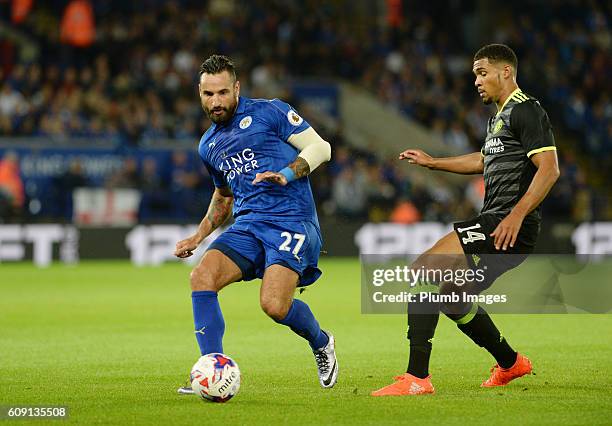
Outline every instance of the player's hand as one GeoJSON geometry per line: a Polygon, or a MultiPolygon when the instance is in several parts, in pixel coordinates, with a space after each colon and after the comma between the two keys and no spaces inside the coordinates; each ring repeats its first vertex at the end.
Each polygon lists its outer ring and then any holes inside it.
{"type": "Polygon", "coordinates": [[[507,250],[507,246],[514,247],[515,243],[523,221],[523,217],[518,214],[512,212],[502,220],[490,235],[490,236],[494,237],[494,245],[497,250],[507,250]]]}
{"type": "Polygon", "coordinates": [[[257,173],[255,178],[252,182],[253,186],[254,185],[260,182],[267,182],[277,184],[283,186],[287,185],[287,178],[283,174],[271,171],[267,171],[263,173],[257,173]]]}
{"type": "Polygon", "coordinates": [[[399,160],[406,160],[410,163],[419,165],[423,167],[431,168],[433,162],[433,158],[428,154],[421,150],[417,149],[409,149],[404,151],[399,154],[399,160]]]}
{"type": "Polygon", "coordinates": [[[201,241],[201,239],[197,234],[190,237],[180,241],[176,244],[176,248],[174,252],[174,256],[181,258],[186,258],[192,256],[194,251],[198,246],[201,241]]]}

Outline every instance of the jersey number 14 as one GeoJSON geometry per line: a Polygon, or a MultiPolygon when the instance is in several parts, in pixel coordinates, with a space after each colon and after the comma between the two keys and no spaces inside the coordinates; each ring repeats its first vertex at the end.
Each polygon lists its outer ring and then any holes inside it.
{"type": "Polygon", "coordinates": [[[473,231],[474,229],[478,229],[482,226],[478,223],[472,226],[464,228],[457,228],[457,232],[461,234],[467,231],[467,237],[462,237],[463,244],[467,244],[476,241],[481,240],[485,240],[486,238],[484,234],[480,232],[473,231]]]}

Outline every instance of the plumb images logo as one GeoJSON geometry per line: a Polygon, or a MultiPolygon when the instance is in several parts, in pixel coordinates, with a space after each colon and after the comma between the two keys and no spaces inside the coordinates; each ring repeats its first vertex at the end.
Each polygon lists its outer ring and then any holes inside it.
{"type": "MultiPolygon", "coordinates": [[[[484,265],[480,267],[469,267],[464,256],[432,256],[420,257],[416,262],[412,262],[408,259],[389,259],[385,257],[375,256],[362,257],[362,313],[405,313],[407,306],[414,303],[452,304],[481,303],[486,304],[506,302],[506,295],[480,295],[478,290],[486,286],[488,266],[484,265]],[[432,267],[427,265],[440,265],[440,267],[432,267]]],[[[481,264],[480,259],[473,259],[473,265],[481,264]]]]}
{"type": "Polygon", "coordinates": [[[362,255],[362,314],[404,314],[413,302],[428,302],[445,304],[466,303],[470,302],[486,305],[489,312],[514,314],[555,313],[612,313],[612,282],[608,279],[612,272],[612,258],[601,259],[582,255],[556,255],[534,254],[529,256],[508,254],[494,254],[474,259],[471,255],[463,256],[463,263],[445,257],[429,257],[413,263],[414,257],[407,256],[391,258],[387,255],[362,255]],[[427,268],[421,265],[447,265],[445,268],[427,268]],[[466,259],[471,267],[466,266],[466,259]]]}
{"type": "Polygon", "coordinates": [[[503,294],[477,294],[479,286],[485,282],[486,271],[487,267],[471,269],[467,268],[446,269],[419,267],[415,268],[404,265],[397,265],[386,268],[376,268],[371,271],[369,282],[374,289],[368,292],[371,302],[376,305],[392,304],[429,303],[455,304],[478,303],[489,305],[495,303],[507,303],[507,296],[503,294]],[[440,294],[440,286],[444,286],[445,294],[440,294]]]}

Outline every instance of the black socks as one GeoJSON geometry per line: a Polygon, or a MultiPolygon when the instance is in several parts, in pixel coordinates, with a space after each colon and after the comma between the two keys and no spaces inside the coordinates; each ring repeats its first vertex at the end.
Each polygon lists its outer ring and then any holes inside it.
{"type": "Polygon", "coordinates": [[[517,354],[510,346],[497,328],[488,314],[482,307],[478,307],[478,309],[471,319],[465,323],[461,323],[461,320],[456,320],[458,328],[469,337],[478,345],[486,349],[496,360],[499,366],[503,368],[509,368],[513,366],[516,361],[517,354]]]}
{"type": "MultiPolygon", "coordinates": [[[[432,347],[432,341],[439,318],[438,303],[424,302],[426,303],[410,303],[408,315],[408,338],[410,342],[410,354],[407,372],[419,378],[426,378],[429,374],[429,363],[432,347]]],[[[461,318],[452,318],[457,324],[458,328],[478,345],[486,349],[495,359],[501,368],[510,368],[515,364],[517,355],[497,328],[488,314],[482,307],[474,306],[472,310],[461,318]]]]}
{"type": "Polygon", "coordinates": [[[429,374],[428,368],[432,345],[431,341],[433,338],[439,317],[439,304],[430,302],[420,302],[418,303],[410,303],[408,315],[408,334],[407,336],[410,341],[410,353],[407,373],[411,374],[419,378],[426,378],[429,374]]]}

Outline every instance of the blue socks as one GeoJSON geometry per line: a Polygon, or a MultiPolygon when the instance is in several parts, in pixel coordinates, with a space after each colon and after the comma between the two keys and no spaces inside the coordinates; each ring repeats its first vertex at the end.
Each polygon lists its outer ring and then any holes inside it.
{"type": "Polygon", "coordinates": [[[193,313],[195,328],[195,335],[202,355],[215,352],[223,353],[222,340],[225,328],[224,319],[218,301],[217,293],[213,291],[192,291],[192,299],[193,313]]]}
{"type": "Polygon", "coordinates": [[[321,349],[322,347],[326,346],[329,341],[328,337],[321,329],[313,314],[307,304],[295,298],[285,318],[277,322],[287,326],[294,332],[307,340],[313,350],[321,349]]]}
{"type": "MultiPolygon", "coordinates": [[[[195,330],[195,335],[202,355],[215,352],[223,353],[222,340],[225,328],[224,319],[218,301],[217,293],[213,291],[192,291],[192,301],[195,330]]],[[[307,340],[313,350],[319,349],[327,345],[329,338],[322,330],[307,304],[300,300],[294,299],[288,313],[284,319],[276,322],[287,326],[293,331],[307,340]]]]}

